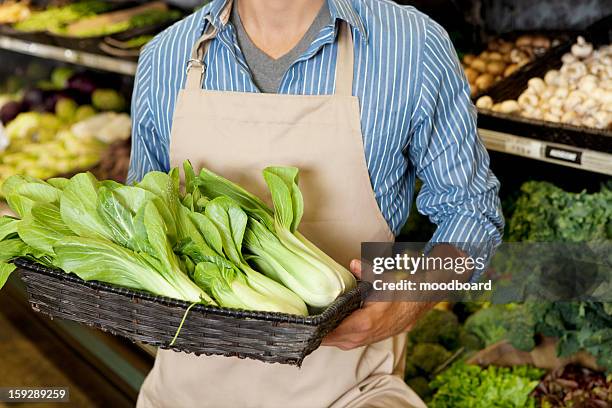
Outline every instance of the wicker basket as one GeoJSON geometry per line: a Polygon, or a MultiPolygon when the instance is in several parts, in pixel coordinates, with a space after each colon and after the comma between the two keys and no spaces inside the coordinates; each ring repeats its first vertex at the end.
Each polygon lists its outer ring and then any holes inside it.
{"type": "Polygon", "coordinates": [[[27,288],[30,302],[34,310],[50,316],[82,323],[139,342],[145,343],[162,348],[202,355],[220,355],[254,359],[270,363],[279,363],[301,366],[305,357],[319,347],[323,338],[353,311],[360,307],[369,287],[368,283],[360,282],[357,288],[341,296],[321,314],[307,317],[276,313],[246,311],[197,305],[191,309],[174,345],[170,345],[189,305],[187,302],[152,295],[97,282],[86,282],[72,274],[50,269],[25,259],[18,259],[14,261],[27,288]]]}

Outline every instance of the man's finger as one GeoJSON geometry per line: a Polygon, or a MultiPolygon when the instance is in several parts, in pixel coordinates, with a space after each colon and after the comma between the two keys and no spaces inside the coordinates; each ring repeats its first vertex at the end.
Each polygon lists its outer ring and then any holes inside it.
{"type": "Polygon", "coordinates": [[[354,274],[357,279],[361,279],[362,270],[361,265],[361,261],[356,259],[353,259],[350,263],[350,271],[354,274]]]}
{"type": "Polygon", "coordinates": [[[360,309],[354,312],[349,316],[333,331],[324,338],[323,345],[337,345],[347,343],[360,343],[367,339],[374,326],[374,322],[370,312],[366,309],[360,309]]]}

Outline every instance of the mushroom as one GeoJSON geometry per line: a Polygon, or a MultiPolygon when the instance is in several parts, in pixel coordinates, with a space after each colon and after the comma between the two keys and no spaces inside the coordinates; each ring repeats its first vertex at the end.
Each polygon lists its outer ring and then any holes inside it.
{"type": "Polygon", "coordinates": [[[604,104],[608,103],[612,103],[612,92],[602,88],[596,88],[591,94],[592,98],[599,101],[600,103],[604,104]]]}
{"type": "Polygon", "coordinates": [[[531,78],[528,82],[528,88],[533,90],[533,92],[537,94],[541,94],[546,88],[547,87],[545,82],[540,78],[535,77],[537,78],[531,78]]]}
{"type": "Polygon", "coordinates": [[[580,91],[572,91],[565,100],[564,105],[564,109],[567,111],[575,110],[577,106],[578,106],[582,103],[585,98],[585,95],[580,91]]]}
{"type": "Polygon", "coordinates": [[[588,98],[584,100],[581,103],[574,107],[574,108],[577,113],[582,115],[587,114],[598,107],[598,102],[590,98],[588,98]]]}
{"type": "Polygon", "coordinates": [[[478,92],[478,88],[473,84],[469,84],[470,92],[471,95],[476,95],[478,92]]]}
{"type": "Polygon", "coordinates": [[[575,111],[569,110],[571,111],[567,111],[560,117],[561,122],[565,123],[574,124],[578,124],[578,116],[575,111]]]}
{"type": "Polygon", "coordinates": [[[579,61],[568,64],[564,64],[561,68],[560,72],[571,81],[575,81],[583,76],[587,73],[587,69],[585,64],[579,61]]]}
{"type": "Polygon", "coordinates": [[[557,106],[553,106],[552,104],[549,110],[549,113],[560,118],[564,113],[564,111],[561,106],[563,104],[561,103],[561,105],[557,106]]]}
{"type": "Polygon", "coordinates": [[[545,74],[544,78],[544,82],[548,85],[557,86],[559,81],[559,77],[561,76],[560,72],[557,70],[550,70],[545,74]]]}
{"type": "Polygon", "coordinates": [[[612,116],[609,112],[603,111],[597,111],[599,112],[595,112],[592,116],[595,120],[596,122],[596,126],[594,127],[601,129],[605,129],[609,127],[612,122],[612,116]]]}
{"type": "Polygon", "coordinates": [[[578,85],[578,89],[588,94],[589,93],[593,92],[597,87],[597,82],[598,78],[596,76],[592,75],[587,75],[580,78],[577,84],[578,85]]]}
{"type": "Polygon", "coordinates": [[[597,127],[597,121],[595,118],[591,117],[586,117],[584,118],[583,118],[580,124],[583,126],[595,128],[597,127]]]}
{"type": "Polygon", "coordinates": [[[499,105],[499,110],[500,112],[509,114],[516,113],[520,111],[520,107],[516,100],[507,100],[502,102],[499,105]]]}
{"type": "Polygon", "coordinates": [[[577,61],[577,58],[571,53],[567,53],[563,55],[561,59],[564,64],[568,64],[577,61]]]}
{"type": "Polygon", "coordinates": [[[522,109],[527,109],[530,107],[537,107],[539,102],[539,100],[538,96],[532,93],[524,92],[519,97],[517,102],[522,109]]]}
{"type": "Polygon", "coordinates": [[[538,108],[530,112],[531,118],[538,119],[542,119],[544,114],[544,112],[542,109],[538,108]]]}
{"type": "Polygon", "coordinates": [[[564,100],[562,98],[552,95],[554,96],[549,99],[549,104],[552,111],[552,108],[561,109],[561,108],[564,104],[564,100]]]}
{"type": "Polygon", "coordinates": [[[542,119],[546,121],[552,122],[556,122],[556,123],[560,122],[560,116],[554,114],[550,112],[545,112],[543,115],[542,119]]]}
{"type": "Polygon", "coordinates": [[[480,109],[484,109],[488,110],[492,108],[494,104],[493,99],[489,96],[486,95],[481,97],[476,101],[476,107],[480,109]]]}
{"type": "Polygon", "coordinates": [[[579,36],[576,43],[571,47],[571,53],[577,58],[582,59],[586,58],[592,54],[593,50],[593,44],[589,43],[581,36],[579,36]]]}
{"type": "Polygon", "coordinates": [[[558,87],[555,91],[553,97],[562,99],[564,101],[567,97],[569,94],[569,88],[565,87],[558,87]]]}
{"type": "Polygon", "coordinates": [[[557,89],[556,87],[550,86],[548,87],[546,87],[542,93],[541,91],[541,99],[546,100],[550,100],[554,95],[557,89]]]}
{"type": "Polygon", "coordinates": [[[489,88],[494,82],[494,77],[490,74],[482,74],[476,79],[475,83],[476,87],[480,90],[484,90],[489,88]]]}

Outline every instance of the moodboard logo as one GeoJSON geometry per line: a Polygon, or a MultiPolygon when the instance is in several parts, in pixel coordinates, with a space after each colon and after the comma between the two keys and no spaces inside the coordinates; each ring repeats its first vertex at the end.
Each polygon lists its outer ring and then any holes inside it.
{"type": "Polygon", "coordinates": [[[535,301],[596,301],[607,302],[612,301],[612,240],[593,243],[504,243],[496,249],[487,244],[453,243],[437,244],[436,251],[431,243],[362,243],[362,279],[371,283],[372,287],[368,300],[373,301],[419,301],[428,302],[451,301],[488,301],[496,303],[535,301]],[[456,251],[439,251],[440,247],[459,248],[465,256],[456,256],[456,251]]]}

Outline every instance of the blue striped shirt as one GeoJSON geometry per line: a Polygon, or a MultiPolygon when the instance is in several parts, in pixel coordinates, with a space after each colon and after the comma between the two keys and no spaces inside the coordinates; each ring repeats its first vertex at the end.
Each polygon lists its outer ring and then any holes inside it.
{"type": "MultiPolygon", "coordinates": [[[[352,29],[355,56],[353,94],[359,98],[362,130],[366,158],[375,198],[392,231],[397,234],[407,219],[414,193],[415,176],[424,182],[417,200],[417,208],[438,226],[432,242],[473,242],[495,244],[500,242],[504,222],[498,197],[499,183],[489,169],[489,157],[477,134],[475,109],[471,102],[469,89],[451,41],[443,28],[413,7],[401,6],[386,0],[327,0],[333,23],[323,28],[305,53],[294,62],[282,80],[279,93],[284,94],[320,95],[334,94],[337,20],[347,21],[352,29]]],[[[193,45],[209,23],[220,29],[217,38],[212,41],[205,58],[207,71],[203,86],[210,90],[258,92],[237,42],[235,29],[230,23],[223,25],[219,14],[228,0],[214,0],[206,6],[154,38],[143,51],[140,59],[133,98],[133,144],[129,181],[139,180],[149,170],[169,170],[169,142],[175,103],[186,77],[185,68],[193,45]]]]}

